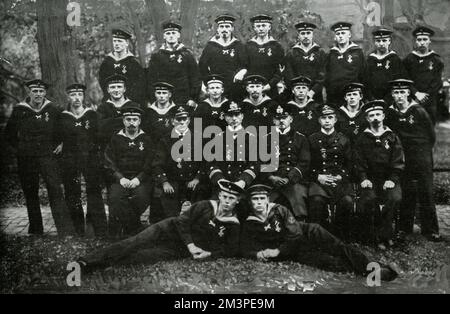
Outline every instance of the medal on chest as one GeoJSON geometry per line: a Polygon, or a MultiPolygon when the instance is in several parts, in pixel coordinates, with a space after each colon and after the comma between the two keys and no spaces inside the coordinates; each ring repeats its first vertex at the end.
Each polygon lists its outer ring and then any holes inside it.
{"type": "Polygon", "coordinates": [[[352,63],[353,61],[352,55],[349,55],[347,59],[348,64],[349,63],[352,63]]]}
{"type": "Polygon", "coordinates": [[[325,160],[327,157],[327,152],[326,148],[321,148],[320,150],[322,158],[323,159],[325,160]]]}
{"type": "Polygon", "coordinates": [[[128,143],[129,147],[135,147],[136,145],[134,141],[132,141],[128,143]]]}
{"type": "Polygon", "coordinates": [[[385,140],[385,145],[384,145],[387,151],[388,150],[390,149],[390,145],[388,140],[385,140]]]}
{"type": "Polygon", "coordinates": [[[236,56],[235,55],[235,50],[234,48],[232,49],[224,49],[223,51],[223,55],[228,55],[232,57],[236,56]]]}
{"type": "Polygon", "coordinates": [[[224,233],[226,229],[224,226],[220,226],[219,228],[218,235],[219,237],[223,237],[224,235],[224,233]]]}
{"type": "Polygon", "coordinates": [[[356,136],[359,132],[359,125],[356,125],[354,131],[353,132],[356,136]]]}
{"type": "Polygon", "coordinates": [[[90,127],[89,121],[88,119],[85,123],[85,129],[89,129],[90,127]]]}
{"type": "Polygon", "coordinates": [[[390,63],[389,59],[386,63],[385,68],[387,71],[390,67],[390,63]]]}
{"type": "Polygon", "coordinates": [[[434,67],[434,65],[433,61],[430,61],[429,66],[430,67],[428,67],[430,71],[432,71],[434,67]]]}
{"type": "Polygon", "coordinates": [[[414,116],[412,115],[411,114],[408,118],[409,125],[410,123],[411,125],[414,124],[415,120],[414,122],[414,116]]]}
{"type": "Polygon", "coordinates": [[[309,111],[308,114],[307,118],[310,120],[313,118],[312,113],[312,111],[309,111]]]}
{"type": "Polygon", "coordinates": [[[143,142],[139,142],[139,150],[142,151],[144,150],[144,143],[143,142]]]}
{"type": "Polygon", "coordinates": [[[262,114],[265,118],[267,115],[267,108],[264,107],[263,110],[262,114]]]}
{"type": "Polygon", "coordinates": [[[75,122],[75,127],[82,127],[82,122],[75,122]]]}
{"type": "Polygon", "coordinates": [[[182,167],[181,163],[182,159],[181,158],[177,158],[176,163],[177,161],[177,168],[181,169],[182,167]]]}

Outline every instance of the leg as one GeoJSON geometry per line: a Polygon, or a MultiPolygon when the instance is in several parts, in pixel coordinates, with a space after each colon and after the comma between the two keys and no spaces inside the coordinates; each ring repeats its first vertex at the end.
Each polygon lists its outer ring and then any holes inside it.
{"type": "Polygon", "coordinates": [[[306,217],[308,214],[306,209],[307,187],[301,184],[290,184],[286,186],[280,191],[289,201],[293,212],[295,217],[306,217]]]}
{"type": "Polygon", "coordinates": [[[145,249],[141,249],[119,261],[119,263],[123,265],[138,264],[152,264],[156,263],[160,261],[166,261],[180,259],[189,257],[190,255],[187,249],[183,247],[173,247],[173,245],[163,245],[165,244],[150,248],[145,249]]]}
{"type": "Polygon", "coordinates": [[[309,215],[309,221],[313,223],[317,223],[325,227],[329,227],[329,222],[327,221],[329,216],[328,207],[328,199],[323,196],[317,195],[315,195],[310,197],[309,202],[310,206],[309,215]]]}
{"type": "Polygon", "coordinates": [[[339,200],[336,205],[335,221],[335,225],[337,229],[337,233],[343,238],[341,239],[349,240],[350,236],[350,216],[353,209],[353,199],[350,195],[346,195],[339,200]]]}
{"type": "Polygon", "coordinates": [[[393,236],[393,226],[394,216],[398,209],[401,202],[402,197],[402,193],[401,188],[398,183],[393,189],[385,191],[386,199],[382,207],[379,224],[378,224],[378,237],[380,241],[386,241],[392,240],[393,236]]]}
{"type": "Polygon", "coordinates": [[[155,187],[151,195],[152,195],[150,203],[150,209],[149,222],[152,224],[156,223],[164,219],[165,218],[164,213],[163,207],[161,199],[163,197],[163,193],[164,193],[161,187],[162,186],[155,186],[155,187]]]}
{"type": "Polygon", "coordinates": [[[126,211],[126,216],[123,217],[124,225],[124,231],[126,235],[131,235],[137,233],[141,227],[140,217],[144,213],[150,202],[151,185],[147,182],[142,182],[139,186],[134,189],[130,191],[130,195],[128,196],[129,202],[129,207],[126,211]]]}
{"type": "Polygon", "coordinates": [[[377,243],[375,232],[375,212],[378,208],[376,201],[376,195],[373,189],[361,189],[360,199],[358,205],[359,225],[360,239],[365,243],[377,243]]]}
{"type": "Polygon", "coordinates": [[[407,234],[412,234],[413,232],[414,219],[415,215],[417,193],[416,192],[416,184],[415,177],[412,170],[407,166],[403,175],[402,181],[401,188],[403,192],[407,197],[403,198],[401,202],[399,219],[397,229],[407,234]]]}
{"type": "Polygon", "coordinates": [[[101,266],[114,265],[114,264],[140,249],[152,248],[160,243],[164,237],[168,237],[171,243],[178,243],[176,236],[177,232],[174,225],[174,218],[169,218],[152,225],[136,235],[115,243],[105,248],[93,252],[80,259],[85,262],[90,266],[97,267],[101,266]]]}
{"type": "Polygon", "coordinates": [[[66,203],[72,219],[76,233],[80,236],[83,236],[85,231],[85,222],[83,209],[81,199],[81,173],[79,168],[79,164],[77,160],[77,156],[68,156],[63,159],[61,163],[62,167],[62,176],[64,187],[66,203]]]}
{"type": "Polygon", "coordinates": [[[29,223],[29,234],[34,234],[43,235],[43,228],[42,217],[40,208],[39,191],[39,170],[38,163],[35,157],[18,157],[18,172],[19,178],[25,198],[27,208],[29,223]]]}
{"type": "Polygon", "coordinates": [[[107,223],[105,210],[102,196],[101,187],[101,175],[100,170],[98,167],[98,163],[97,158],[90,158],[83,166],[83,173],[86,183],[87,205],[87,212],[86,219],[88,223],[93,225],[94,231],[96,236],[102,236],[106,235],[107,231],[107,223]]]}
{"type": "Polygon", "coordinates": [[[362,252],[351,246],[346,244],[319,225],[315,224],[301,223],[303,236],[309,241],[321,248],[327,254],[343,258],[348,262],[350,266],[356,273],[361,274],[366,273],[366,268],[369,261],[367,257],[362,252]]]}
{"type": "Polygon", "coordinates": [[[421,230],[422,234],[427,236],[434,234],[439,234],[439,229],[434,200],[433,193],[433,183],[432,160],[432,155],[431,150],[428,154],[424,151],[419,165],[420,169],[418,175],[418,184],[421,188],[421,192],[418,194],[419,206],[420,210],[421,230]]]}
{"type": "Polygon", "coordinates": [[[109,188],[108,198],[109,208],[109,230],[110,236],[116,237],[122,235],[123,230],[123,222],[126,217],[126,213],[128,206],[129,208],[128,194],[127,190],[118,183],[113,183],[109,188]]]}
{"type": "Polygon", "coordinates": [[[174,193],[169,195],[163,192],[160,199],[164,218],[175,217],[179,215],[181,207],[181,199],[187,200],[183,194],[183,189],[180,189],[182,184],[186,184],[183,182],[171,182],[174,189],[174,193]]]}
{"type": "Polygon", "coordinates": [[[58,165],[55,159],[51,156],[48,156],[39,158],[41,172],[47,187],[52,214],[58,234],[59,235],[71,235],[75,233],[75,231],[71,217],[64,198],[62,185],[59,173],[58,165]]]}

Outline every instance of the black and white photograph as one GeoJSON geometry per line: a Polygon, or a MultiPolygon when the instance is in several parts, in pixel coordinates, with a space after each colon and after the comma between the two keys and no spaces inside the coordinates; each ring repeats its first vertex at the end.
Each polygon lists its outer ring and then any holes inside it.
{"type": "Polygon", "coordinates": [[[279,298],[302,294],[450,294],[450,0],[2,0],[0,10],[0,294],[137,294],[170,295],[170,299],[159,299],[163,309],[204,311],[221,310],[278,310],[288,305],[279,298]]]}

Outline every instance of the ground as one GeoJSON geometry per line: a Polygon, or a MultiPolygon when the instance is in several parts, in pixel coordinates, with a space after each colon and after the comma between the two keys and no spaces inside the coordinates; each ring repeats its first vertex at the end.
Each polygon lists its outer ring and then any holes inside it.
{"type": "MultiPolygon", "coordinates": [[[[58,292],[87,293],[99,292],[200,293],[391,293],[450,293],[450,242],[438,243],[427,242],[416,232],[406,243],[393,250],[381,251],[368,247],[360,247],[369,255],[371,260],[384,263],[395,262],[402,271],[401,276],[393,282],[382,283],[381,287],[369,287],[365,278],[348,273],[329,272],[292,262],[274,263],[266,263],[246,260],[226,259],[199,262],[188,259],[180,261],[161,262],[154,265],[110,268],[87,275],[82,274],[80,287],[69,287],[65,279],[70,272],[67,268],[68,263],[80,256],[97,248],[109,245],[109,241],[104,239],[82,238],[58,238],[48,206],[43,203],[44,237],[35,237],[27,236],[28,219],[21,195],[16,189],[10,191],[2,200],[0,210],[0,251],[2,255],[0,263],[0,293],[58,292]]],[[[441,203],[437,208],[441,231],[449,241],[450,237],[449,173],[435,174],[436,193],[441,203]]],[[[450,168],[450,128],[443,125],[438,130],[438,143],[435,153],[436,168],[450,168]]]]}

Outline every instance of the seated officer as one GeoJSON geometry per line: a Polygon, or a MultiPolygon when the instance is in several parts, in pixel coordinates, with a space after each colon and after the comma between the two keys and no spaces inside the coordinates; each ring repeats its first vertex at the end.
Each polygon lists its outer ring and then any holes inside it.
{"type": "Polygon", "coordinates": [[[232,257],[237,256],[239,249],[239,240],[240,224],[235,214],[235,206],[239,203],[241,194],[245,191],[229,181],[223,180],[219,182],[220,191],[218,200],[206,200],[195,203],[177,217],[168,218],[150,226],[135,236],[125,239],[110,246],[93,252],[77,260],[85,270],[117,264],[155,263],[162,260],[169,260],[186,258],[190,256],[195,259],[200,260],[207,258],[226,257],[232,257]]]}
{"type": "MultiPolygon", "coordinates": [[[[243,224],[241,236],[241,253],[244,257],[264,261],[292,260],[304,263],[310,263],[316,266],[327,268],[335,264],[333,257],[341,259],[344,266],[360,275],[368,274],[366,268],[370,261],[362,252],[355,248],[346,244],[317,224],[297,222],[288,209],[278,204],[269,202],[270,187],[263,185],[254,185],[246,189],[252,211],[243,224]]],[[[381,280],[393,280],[398,275],[392,268],[381,266],[381,280]]]]}
{"type": "Polygon", "coordinates": [[[173,112],[171,123],[173,127],[171,136],[162,138],[158,143],[153,164],[153,173],[156,179],[156,185],[155,190],[159,191],[160,197],[155,197],[152,201],[150,216],[150,221],[153,223],[165,218],[178,215],[181,205],[185,206],[189,206],[194,202],[206,199],[210,194],[207,193],[205,173],[202,161],[194,161],[194,141],[195,137],[193,132],[189,129],[190,119],[190,109],[186,106],[178,106],[173,112]]]}
{"type": "MultiPolygon", "coordinates": [[[[278,169],[274,172],[261,172],[261,176],[273,187],[270,197],[271,201],[275,201],[284,198],[288,201],[288,208],[290,208],[297,219],[305,219],[307,215],[306,203],[307,193],[307,182],[309,178],[309,169],[310,159],[309,144],[308,140],[305,136],[291,128],[293,122],[292,107],[288,105],[278,105],[271,113],[276,130],[278,134],[279,144],[278,169]]],[[[273,135],[269,132],[269,139],[273,135]]]]}
{"type": "Polygon", "coordinates": [[[359,211],[362,215],[361,227],[366,239],[373,237],[380,249],[386,249],[386,246],[392,246],[394,216],[397,212],[402,198],[400,184],[400,180],[401,174],[404,169],[404,153],[399,139],[393,131],[384,125],[386,103],[382,100],[375,100],[367,103],[363,110],[364,110],[369,127],[362,132],[355,145],[355,159],[357,176],[360,183],[361,191],[359,207],[359,211]],[[379,211],[380,200],[382,205],[379,211]]]}
{"type": "Polygon", "coordinates": [[[109,193],[110,232],[112,236],[131,235],[136,233],[140,227],[140,216],[146,209],[150,202],[151,182],[151,165],[153,158],[154,148],[152,142],[145,132],[140,129],[142,111],[137,103],[131,102],[122,107],[123,122],[124,128],[116,134],[112,136],[110,143],[106,149],[105,154],[105,161],[107,169],[113,178],[109,193]]]}
{"type": "Polygon", "coordinates": [[[327,105],[323,105],[320,111],[320,116],[319,121],[321,125],[321,131],[313,134],[309,137],[311,157],[311,170],[309,194],[310,208],[309,213],[310,221],[318,223],[324,226],[328,226],[331,221],[333,223],[333,227],[340,236],[345,237],[349,237],[349,217],[353,207],[353,201],[351,195],[353,191],[349,178],[352,167],[352,157],[349,139],[341,133],[336,131],[334,127],[337,121],[335,109],[331,106],[327,105]]]}

